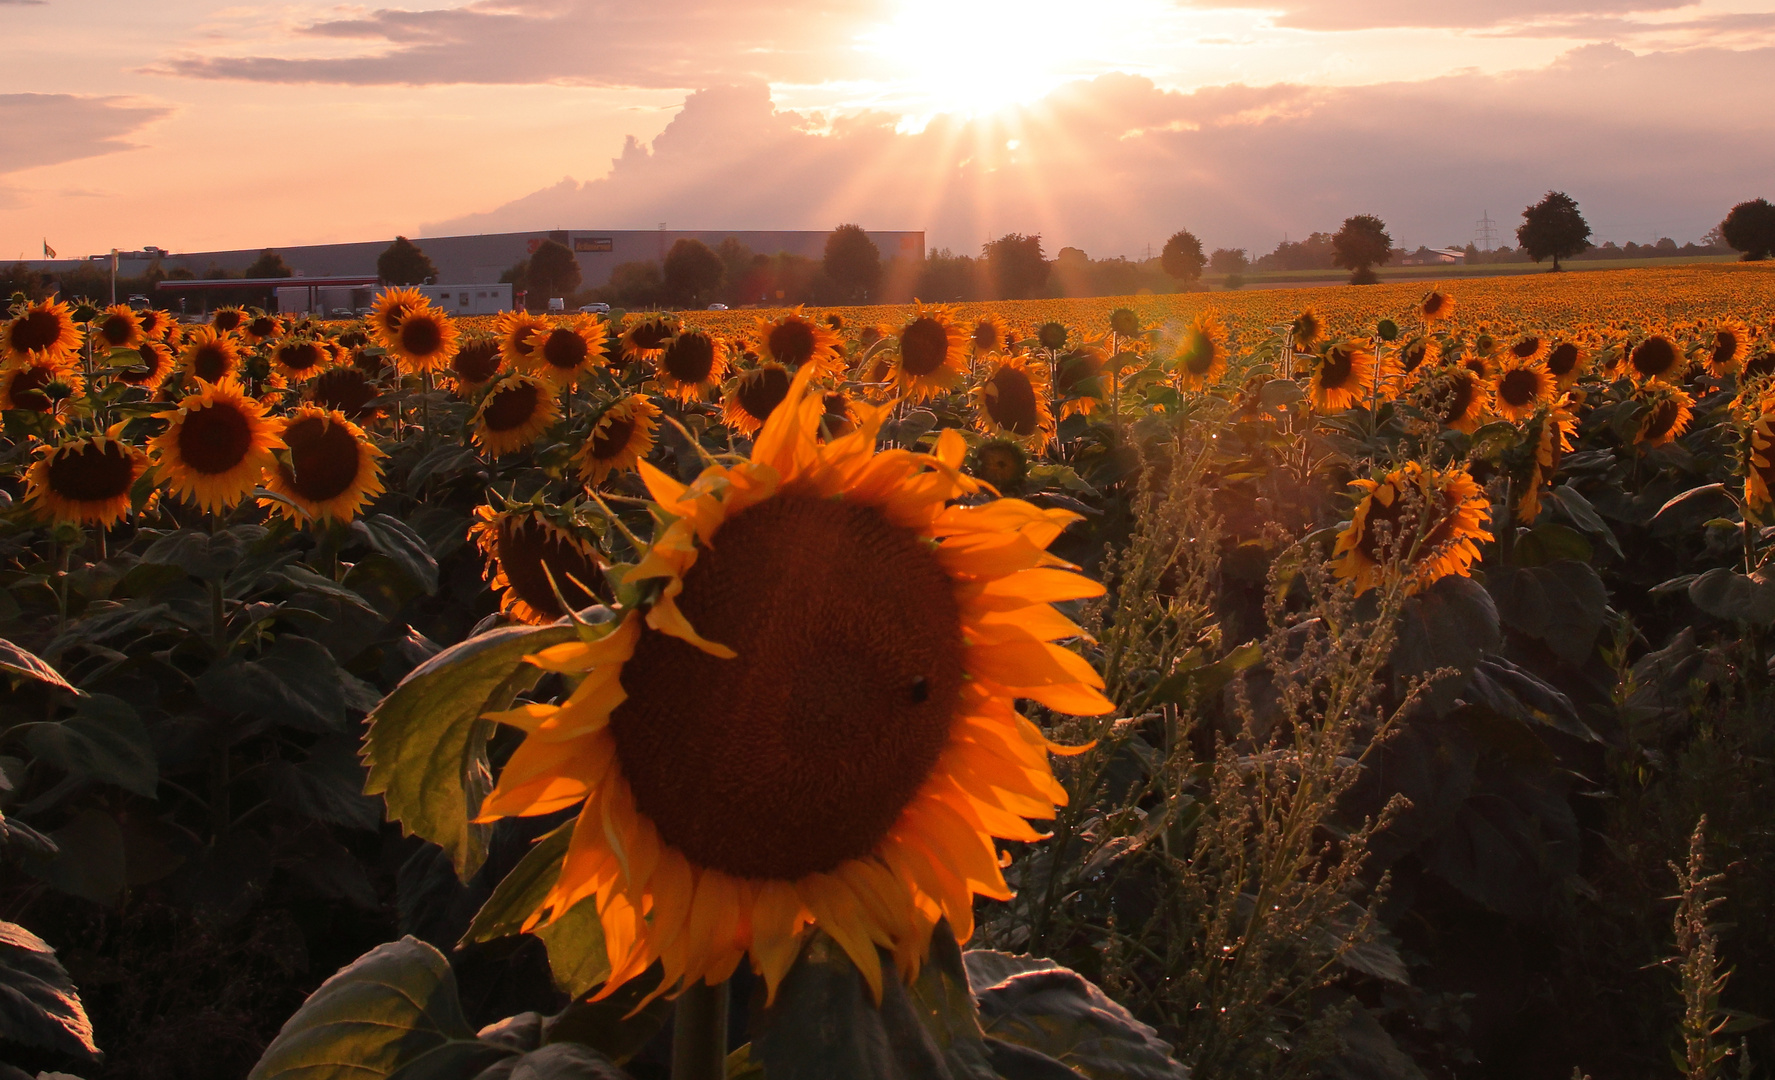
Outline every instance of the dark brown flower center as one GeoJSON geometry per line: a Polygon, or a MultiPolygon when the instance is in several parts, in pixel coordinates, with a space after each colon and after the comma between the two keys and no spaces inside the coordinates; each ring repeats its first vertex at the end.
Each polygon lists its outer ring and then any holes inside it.
{"type": "Polygon", "coordinates": [[[646,351],[658,350],[671,335],[671,326],[660,320],[648,320],[637,325],[630,333],[630,341],[635,348],[646,351]]]}
{"type": "Polygon", "coordinates": [[[1540,381],[1535,372],[1521,367],[1507,372],[1499,384],[1499,396],[1505,403],[1514,408],[1523,408],[1539,399],[1540,381]]]}
{"type": "Polygon", "coordinates": [[[1409,343],[1402,351],[1401,355],[1402,365],[1405,373],[1409,374],[1417,370],[1423,363],[1429,352],[1429,342],[1420,339],[1409,343]]]}
{"type": "Polygon", "coordinates": [[[465,383],[478,384],[488,381],[498,372],[501,360],[497,339],[484,338],[472,341],[462,347],[451,361],[451,368],[455,375],[465,383]]]}
{"type": "Polygon", "coordinates": [[[1631,365],[1643,378],[1653,378],[1668,374],[1677,366],[1679,355],[1673,343],[1662,335],[1655,335],[1647,339],[1634,348],[1630,358],[1631,365]]]}
{"type": "Polygon", "coordinates": [[[1039,430],[1040,422],[1037,397],[1033,384],[1025,372],[1006,366],[1001,366],[988,383],[983,396],[984,405],[988,413],[999,426],[1019,436],[1031,436],[1039,430]]]}
{"type": "Polygon", "coordinates": [[[762,422],[768,418],[774,410],[785,398],[792,383],[786,368],[775,365],[768,365],[748,372],[740,378],[735,392],[738,403],[747,415],[762,422]]]}
{"type": "Polygon", "coordinates": [[[855,428],[855,420],[851,410],[850,399],[844,394],[837,391],[823,395],[823,413],[821,421],[824,435],[829,438],[840,438],[851,433],[855,428]]]}
{"type": "Polygon", "coordinates": [[[626,449],[637,426],[637,420],[631,409],[620,413],[614,412],[601,422],[593,433],[589,452],[591,457],[597,460],[604,461],[616,458],[626,449]]]}
{"type": "Polygon", "coordinates": [[[97,326],[98,334],[105,343],[113,347],[122,347],[130,340],[134,327],[129,319],[119,314],[112,314],[105,317],[97,326]]]}
{"type": "Polygon", "coordinates": [[[53,347],[62,335],[64,323],[54,311],[31,310],[11,323],[8,331],[13,347],[21,351],[42,351],[53,347]]]}
{"type": "Polygon", "coordinates": [[[108,439],[102,449],[90,442],[78,447],[63,450],[52,457],[48,471],[48,486],[58,497],[77,502],[101,502],[127,494],[135,478],[134,466],[131,458],[117,442],[108,439]]]}
{"type": "Polygon", "coordinates": [[[1577,365],[1581,352],[1575,343],[1566,342],[1558,345],[1550,352],[1547,362],[1548,369],[1554,375],[1561,378],[1570,373],[1577,365]]]}
{"type": "Polygon", "coordinates": [[[558,618],[566,614],[555,594],[554,588],[558,588],[562,597],[576,611],[600,602],[605,586],[602,565],[551,527],[529,515],[507,515],[500,521],[496,543],[496,556],[512,591],[538,614],[548,618],[558,618]],[[580,584],[598,593],[587,592],[580,584]]]}
{"type": "Polygon", "coordinates": [[[1451,491],[1434,492],[1406,483],[1389,482],[1376,489],[1376,495],[1392,490],[1393,498],[1390,506],[1371,496],[1358,547],[1371,560],[1378,562],[1402,556],[1416,548],[1414,563],[1434,556],[1437,548],[1451,538],[1456,521],[1456,505],[1451,491]],[[1421,543],[1417,533],[1424,527],[1420,517],[1438,495],[1443,503],[1441,515],[1425,530],[1421,543]]]}
{"type": "Polygon", "coordinates": [[[789,318],[772,327],[767,338],[767,346],[773,358],[786,365],[797,366],[808,361],[812,356],[817,344],[813,326],[801,319],[789,318]]]}
{"type": "Polygon", "coordinates": [[[1099,392],[1090,382],[1102,374],[1103,365],[1098,356],[1089,351],[1079,351],[1064,357],[1058,366],[1058,385],[1061,395],[1068,398],[1078,397],[1099,392]]]}
{"type": "Polygon", "coordinates": [[[129,385],[142,385],[152,381],[163,373],[171,360],[171,353],[166,347],[156,342],[148,341],[137,347],[142,359],[142,365],[138,368],[119,369],[115,376],[129,385]]]}
{"type": "Polygon", "coordinates": [[[248,327],[248,332],[257,338],[266,338],[272,336],[278,329],[277,320],[269,316],[260,316],[251,321],[248,327]]]}
{"type": "Polygon", "coordinates": [[[244,317],[244,313],[238,310],[225,310],[216,312],[212,320],[212,324],[218,332],[229,332],[241,327],[244,317]]]}
{"type": "Polygon", "coordinates": [[[410,356],[427,357],[437,352],[443,344],[443,327],[436,318],[414,315],[402,319],[399,330],[399,338],[402,351],[410,356]]]}
{"type": "Polygon", "coordinates": [[[1446,297],[1442,294],[1433,292],[1426,297],[1423,308],[1424,312],[1427,316],[1434,316],[1442,310],[1446,302],[1446,297]]]}
{"type": "Polygon", "coordinates": [[[1319,380],[1321,387],[1328,390],[1341,389],[1351,382],[1354,372],[1355,351],[1341,346],[1328,349],[1319,370],[1319,380]]]}
{"type": "Polygon", "coordinates": [[[975,347],[981,351],[992,351],[1001,347],[1002,343],[997,326],[989,320],[982,320],[977,323],[972,336],[975,347]]]}
{"type": "Polygon", "coordinates": [[[319,375],[314,382],[312,395],[314,401],[354,418],[364,414],[369,403],[375,395],[375,391],[362,371],[355,367],[333,368],[319,375]]]}
{"type": "Polygon", "coordinates": [[[679,335],[666,344],[661,361],[666,373],[680,383],[693,385],[702,383],[710,378],[715,362],[715,348],[713,339],[707,334],[691,331],[679,335]]]}
{"type": "Polygon", "coordinates": [[[556,328],[549,333],[542,346],[541,351],[545,363],[558,370],[569,371],[576,369],[585,363],[589,355],[589,346],[581,335],[569,328],[556,328]]]}
{"type": "Polygon", "coordinates": [[[1477,381],[1470,372],[1457,371],[1449,381],[1447,387],[1447,405],[1441,421],[1446,424],[1453,424],[1465,418],[1476,400],[1478,389],[1477,381]]]}
{"type": "Polygon", "coordinates": [[[56,373],[52,367],[45,365],[34,365],[16,371],[11,377],[8,388],[12,409],[40,412],[48,412],[52,407],[52,401],[41,389],[54,380],[56,373]]]}
{"type": "Polygon", "coordinates": [[[1670,434],[1680,419],[1682,405],[1677,399],[1667,397],[1660,400],[1655,404],[1644,422],[1641,433],[1642,439],[1649,441],[1659,440],[1670,434]]]}
{"type": "Polygon", "coordinates": [[[540,399],[540,389],[532,382],[520,382],[497,389],[485,404],[482,414],[482,421],[490,431],[501,432],[517,429],[530,421],[536,414],[540,399]]]}
{"type": "Polygon", "coordinates": [[[937,319],[927,316],[915,320],[903,329],[900,343],[903,369],[912,376],[926,376],[938,370],[947,359],[949,347],[948,331],[937,319]]]}
{"type": "Polygon", "coordinates": [[[1514,355],[1519,358],[1525,359],[1536,355],[1542,349],[1541,341],[1538,337],[1528,336],[1520,339],[1513,344],[1511,348],[1514,355]]]}
{"type": "Polygon", "coordinates": [[[322,362],[322,352],[319,346],[312,342],[303,341],[287,344],[278,350],[277,356],[280,363],[291,372],[300,374],[310,371],[322,362]]]}
{"type": "Polygon", "coordinates": [[[927,779],[949,737],[964,676],[959,612],[950,581],[929,545],[909,530],[893,526],[873,507],[786,493],[741,512],[726,522],[686,575],[678,604],[699,635],[737,650],[736,659],[718,659],[674,637],[646,629],[620,678],[628,697],[610,718],[618,759],[641,812],[654,821],[663,839],[695,862],[744,878],[792,880],[873,851],[927,779]]]}
{"type": "Polygon", "coordinates": [[[190,361],[191,374],[195,377],[210,382],[216,382],[232,372],[236,365],[236,358],[232,350],[220,341],[210,341],[200,344],[193,350],[190,361]]]}
{"type": "Polygon", "coordinates": [[[181,424],[177,438],[180,459],[191,469],[205,475],[223,474],[239,465],[245,458],[251,446],[252,436],[251,424],[246,414],[232,402],[219,401],[211,405],[190,409],[181,424]]]}
{"type": "Polygon", "coordinates": [[[1736,334],[1731,331],[1721,330],[1716,332],[1714,349],[1712,355],[1712,362],[1717,366],[1725,366],[1734,362],[1739,352],[1739,340],[1736,334]]]}
{"type": "Polygon", "coordinates": [[[283,480],[302,498],[315,503],[325,502],[342,494],[358,479],[361,466],[361,452],[356,438],[344,425],[311,416],[296,421],[286,428],[283,437],[289,448],[289,464],[279,463],[278,468],[283,480]]]}

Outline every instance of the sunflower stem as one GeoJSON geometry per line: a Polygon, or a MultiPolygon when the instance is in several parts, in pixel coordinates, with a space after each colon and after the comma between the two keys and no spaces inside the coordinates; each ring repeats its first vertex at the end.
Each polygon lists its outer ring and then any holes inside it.
{"type": "Polygon", "coordinates": [[[674,1017],[671,1080],[724,1080],[726,1073],[729,985],[724,981],[715,987],[698,981],[678,996],[674,1017]]]}

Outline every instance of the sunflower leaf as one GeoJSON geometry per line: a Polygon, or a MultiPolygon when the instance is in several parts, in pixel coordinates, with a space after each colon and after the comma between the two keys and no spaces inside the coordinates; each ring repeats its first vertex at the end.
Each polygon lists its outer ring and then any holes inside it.
{"type": "Polygon", "coordinates": [[[464,946],[520,933],[527,918],[539,908],[556,881],[573,834],[575,821],[569,820],[538,840],[502,880],[476,915],[460,944],[464,946]]]}
{"type": "Polygon", "coordinates": [[[34,654],[4,639],[0,639],[0,673],[12,680],[28,679],[48,684],[76,694],[82,693],[66,681],[51,665],[34,654]]]}
{"type": "Polygon", "coordinates": [[[545,926],[538,927],[533,933],[546,945],[552,974],[558,986],[574,998],[581,997],[606,980],[611,974],[597,899],[595,895],[586,897],[545,926]]]}
{"type": "Polygon", "coordinates": [[[80,699],[73,715],[62,721],[23,725],[25,745],[32,755],[73,775],[92,778],[150,798],[156,798],[159,778],[158,766],[150,735],[133,708],[121,699],[107,695],[96,695],[80,699]]]}
{"type": "Polygon", "coordinates": [[[371,713],[363,754],[370,771],[365,794],[384,796],[389,820],[400,821],[404,832],[435,842],[449,852],[458,875],[466,880],[486,859],[488,826],[471,823],[492,784],[484,743],[493,726],[482,714],[505,706],[515,694],[534,685],[542,672],[523,662],[523,656],[574,638],[574,627],[553,625],[541,628],[510,626],[491,630],[441,652],[412,671],[371,713]]]}
{"type": "MultiPolygon", "coordinates": [[[[1042,1054],[1093,1080],[1187,1080],[1190,1071],[1171,1056],[1172,1046],[1159,1039],[1154,1031],[1076,972],[1045,961],[973,951],[966,955],[968,969],[979,985],[976,990],[983,1027],[988,1039],[1042,1054]],[[1010,971],[996,983],[991,978],[1010,971]]],[[[1050,1075],[1033,1069],[1019,1069],[1016,1075],[1032,1077],[1050,1075]]],[[[1006,1052],[1006,1059],[1022,1059],[1025,1055],[1006,1052]]],[[[994,1053],[994,1064],[998,1067],[1000,1054],[994,1053]]]]}
{"type": "Polygon", "coordinates": [[[429,595],[436,593],[438,586],[438,564],[423,538],[402,520],[386,514],[375,514],[352,521],[351,531],[362,538],[377,551],[391,559],[429,595]]]}
{"type": "Polygon", "coordinates": [[[73,1055],[99,1057],[90,1022],[73,983],[51,947],[24,927],[0,920],[0,1038],[30,1046],[41,1046],[73,1055]]]}

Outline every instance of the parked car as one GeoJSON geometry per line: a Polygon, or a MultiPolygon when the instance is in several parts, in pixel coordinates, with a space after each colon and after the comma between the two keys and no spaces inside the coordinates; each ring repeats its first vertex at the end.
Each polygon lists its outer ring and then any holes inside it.
{"type": "Polygon", "coordinates": [[[579,307],[578,312],[584,314],[599,314],[608,315],[611,310],[610,305],[606,303],[591,303],[579,307]]]}
{"type": "Polygon", "coordinates": [[[137,311],[143,311],[148,310],[151,306],[151,300],[145,295],[136,294],[128,297],[127,303],[130,308],[137,311]]]}
{"type": "Polygon", "coordinates": [[[728,305],[721,303],[714,303],[709,306],[707,310],[714,311],[724,311],[728,310],[728,305]]]}
{"type": "Polygon", "coordinates": [[[356,317],[351,309],[342,307],[335,307],[329,313],[329,318],[339,320],[349,320],[356,317]]]}

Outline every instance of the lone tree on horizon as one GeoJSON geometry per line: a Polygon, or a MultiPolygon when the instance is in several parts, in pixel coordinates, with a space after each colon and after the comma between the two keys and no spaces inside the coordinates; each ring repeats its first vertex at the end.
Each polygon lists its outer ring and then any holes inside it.
{"type": "Polygon", "coordinates": [[[1337,234],[1332,237],[1333,265],[1351,271],[1350,285],[1376,284],[1379,280],[1372,267],[1384,265],[1391,259],[1392,242],[1384,221],[1377,216],[1364,214],[1347,218],[1337,234]]]}
{"type": "Polygon", "coordinates": [[[1523,210],[1524,223],[1516,229],[1516,234],[1520,245],[1537,264],[1550,256],[1554,262],[1550,272],[1558,272],[1561,268],[1560,260],[1580,254],[1589,248],[1591,229],[1580,212],[1576,201],[1564,192],[1549,191],[1541,202],[1523,210]]]}
{"type": "Polygon", "coordinates": [[[262,250],[258,257],[242,272],[245,278],[289,278],[293,276],[293,271],[287,264],[279,251],[268,248],[262,250]]]}
{"type": "Polygon", "coordinates": [[[1186,229],[1173,234],[1166,242],[1161,253],[1161,267],[1165,273],[1186,287],[1198,281],[1207,262],[1200,239],[1186,229]]]}
{"type": "Polygon", "coordinates": [[[378,276],[385,285],[408,286],[423,284],[435,278],[437,274],[436,267],[419,247],[403,236],[397,236],[393,243],[378,256],[377,263],[378,276]]]}
{"type": "Polygon", "coordinates": [[[882,272],[879,249],[859,224],[847,223],[836,227],[826,241],[823,259],[823,271],[845,301],[854,303],[866,300],[878,287],[882,272]]]}
{"type": "Polygon", "coordinates": [[[571,297],[579,288],[582,278],[577,259],[569,248],[555,240],[543,240],[529,260],[525,277],[529,291],[533,293],[532,301],[540,300],[545,308],[548,299],[571,297]]]}
{"type": "Polygon", "coordinates": [[[1043,254],[1040,234],[1025,235],[1012,232],[982,246],[982,258],[986,265],[987,274],[998,299],[1026,299],[1035,297],[1047,283],[1050,267],[1043,254]]]}
{"type": "Polygon", "coordinates": [[[1759,198],[1735,205],[1719,227],[1720,236],[1728,246],[1742,253],[1742,261],[1762,261],[1775,252],[1775,205],[1771,205],[1766,199],[1759,198]]]}
{"type": "Polygon", "coordinates": [[[699,306],[721,286],[726,273],[726,266],[720,255],[701,241],[693,238],[679,238],[666,255],[663,266],[663,282],[668,298],[688,306],[699,306]]]}

